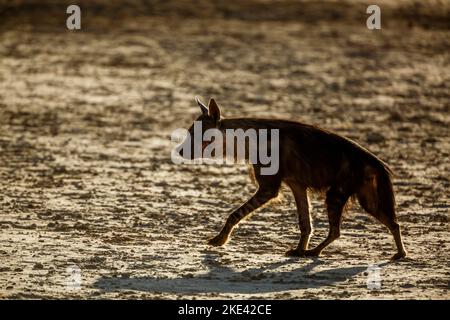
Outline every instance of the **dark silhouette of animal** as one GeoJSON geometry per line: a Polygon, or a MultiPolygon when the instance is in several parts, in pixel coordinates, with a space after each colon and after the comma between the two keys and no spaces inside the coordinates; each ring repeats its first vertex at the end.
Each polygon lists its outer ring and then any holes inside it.
{"type": "MultiPolygon", "coordinates": [[[[293,121],[249,118],[231,119],[223,119],[220,114],[220,110],[215,100],[211,99],[207,107],[197,99],[202,113],[196,120],[201,122],[203,132],[214,127],[224,133],[226,129],[279,129],[279,168],[277,173],[272,175],[261,175],[262,163],[252,164],[253,172],[258,188],[254,195],[246,202],[230,214],[219,234],[209,240],[208,245],[219,246],[226,244],[234,227],[253,211],[277,196],[282,182],[292,190],[297,206],[299,228],[301,232],[299,243],[296,247],[286,252],[286,256],[318,256],[326,247],[340,236],[340,229],[344,207],[351,197],[357,198],[363,209],[388,228],[394,238],[398,252],[392,257],[393,260],[405,257],[406,252],[403,244],[399,225],[396,218],[394,193],[391,178],[392,172],[384,162],[366,149],[349,139],[318,127],[293,121]],[[329,233],[325,240],[313,249],[307,249],[312,229],[307,193],[316,191],[324,192],[326,196],[326,206],[329,223],[329,233]]],[[[188,132],[193,135],[193,126],[188,132]]],[[[207,144],[203,143],[203,150],[207,144]]]]}

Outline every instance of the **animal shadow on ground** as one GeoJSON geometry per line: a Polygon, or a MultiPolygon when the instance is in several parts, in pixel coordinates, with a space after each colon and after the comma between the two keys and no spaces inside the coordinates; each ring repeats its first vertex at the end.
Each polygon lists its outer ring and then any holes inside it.
{"type": "Polygon", "coordinates": [[[266,264],[259,268],[251,268],[242,272],[234,270],[220,261],[218,255],[210,251],[205,251],[202,262],[208,269],[206,273],[194,276],[190,275],[175,278],[135,277],[123,278],[111,277],[100,277],[94,284],[94,288],[104,291],[131,290],[150,292],[187,294],[192,293],[229,293],[250,294],[323,287],[346,281],[352,278],[367,269],[367,265],[327,269],[313,272],[317,266],[325,264],[321,259],[314,259],[300,260],[286,258],[279,262],[266,264]],[[299,268],[287,271],[277,269],[292,264],[302,264],[299,268]]]}

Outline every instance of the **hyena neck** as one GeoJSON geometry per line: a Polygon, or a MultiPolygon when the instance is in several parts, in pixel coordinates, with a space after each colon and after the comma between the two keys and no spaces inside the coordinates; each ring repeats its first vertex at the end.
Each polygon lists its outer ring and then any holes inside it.
{"type": "Polygon", "coordinates": [[[262,174],[275,174],[278,172],[279,160],[279,128],[282,122],[278,120],[259,119],[251,118],[240,118],[236,119],[224,119],[219,122],[218,129],[222,132],[223,138],[223,149],[224,155],[227,159],[231,154],[230,149],[235,161],[244,161],[260,167],[264,164],[261,170],[262,174]]]}
{"type": "Polygon", "coordinates": [[[243,129],[244,131],[248,129],[256,129],[264,127],[264,121],[256,119],[248,118],[236,118],[234,119],[224,119],[220,120],[219,125],[219,130],[224,131],[227,129],[243,129]]]}

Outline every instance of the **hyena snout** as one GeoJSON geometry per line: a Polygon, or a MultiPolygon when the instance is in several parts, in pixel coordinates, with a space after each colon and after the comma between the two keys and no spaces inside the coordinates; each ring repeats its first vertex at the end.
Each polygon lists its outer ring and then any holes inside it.
{"type": "Polygon", "coordinates": [[[175,151],[177,155],[185,159],[190,160],[191,160],[195,159],[194,148],[194,147],[192,144],[190,147],[188,141],[184,141],[179,145],[175,147],[175,151]]]}

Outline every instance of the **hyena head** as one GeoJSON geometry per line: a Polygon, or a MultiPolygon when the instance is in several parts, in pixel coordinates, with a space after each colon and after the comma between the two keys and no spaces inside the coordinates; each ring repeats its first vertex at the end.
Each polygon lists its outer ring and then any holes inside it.
{"type": "Polygon", "coordinates": [[[219,107],[213,98],[211,98],[207,107],[196,97],[196,101],[201,110],[201,114],[194,122],[187,131],[188,134],[185,139],[176,149],[176,150],[183,158],[192,160],[204,157],[204,150],[212,141],[203,140],[206,131],[211,132],[213,128],[217,130],[221,116],[219,107]]]}

